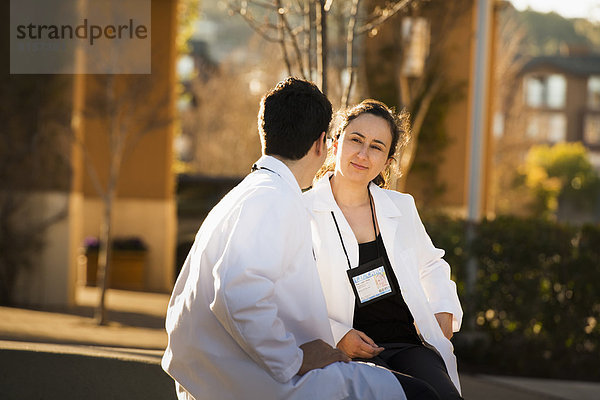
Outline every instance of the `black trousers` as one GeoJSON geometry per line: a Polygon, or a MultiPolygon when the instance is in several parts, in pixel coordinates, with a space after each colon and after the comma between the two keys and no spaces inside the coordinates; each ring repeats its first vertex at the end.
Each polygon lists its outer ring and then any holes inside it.
{"type": "Polygon", "coordinates": [[[387,344],[379,344],[386,349],[376,357],[369,359],[360,359],[360,361],[370,362],[388,369],[393,372],[401,384],[408,400],[426,400],[430,399],[441,400],[457,400],[462,398],[450,378],[443,360],[437,352],[423,345],[400,343],[391,343],[387,344]]]}

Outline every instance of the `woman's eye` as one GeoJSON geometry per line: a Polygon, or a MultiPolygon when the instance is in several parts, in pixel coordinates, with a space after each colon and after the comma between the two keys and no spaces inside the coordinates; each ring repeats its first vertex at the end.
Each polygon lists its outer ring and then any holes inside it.
{"type": "Polygon", "coordinates": [[[378,146],[373,145],[370,147],[379,151],[383,151],[383,150],[382,148],[378,146]]]}
{"type": "Polygon", "coordinates": [[[352,138],[351,140],[354,142],[358,143],[362,143],[362,141],[358,138],[352,138]]]}

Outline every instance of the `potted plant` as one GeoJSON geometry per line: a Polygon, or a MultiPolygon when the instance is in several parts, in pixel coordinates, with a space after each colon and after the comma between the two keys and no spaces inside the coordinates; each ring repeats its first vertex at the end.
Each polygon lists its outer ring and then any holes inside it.
{"type": "MultiPolygon", "coordinates": [[[[111,269],[109,274],[108,287],[113,288],[129,290],[144,290],[144,272],[148,249],[143,240],[138,237],[118,237],[113,240],[112,246],[111,265],[111,269]]],[[[84,242],[84,246],[86,261],[86,286],[96,286],[99,242],[97,238],[93,237],[87,237],[84,242]]]]}

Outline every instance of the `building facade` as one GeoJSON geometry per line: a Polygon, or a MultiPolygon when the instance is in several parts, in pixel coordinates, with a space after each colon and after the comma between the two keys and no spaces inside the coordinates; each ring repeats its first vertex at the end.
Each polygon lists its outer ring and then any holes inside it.
{"type": "MultiPolygon", "coordinates": [[[[23,304],[69,306],[74,304],[77,281],[85,282],[83,246],[86,238],[100,236],[107,187],[110,183],[111,163],[117,162],[116,196],[113,203],[112,238],[135,237],[146,243],[148,249],[140,288],[144,290],[167,292],[172,288],[175,256],[176,214],[172,149],[175,115],[176,78],[175,72],[177,21],[177,0],[151,0],[151,73],[143,75],[95,75],[82,73],[65,76],[67,83],[61,90],[67,99],[66,107],[71,115],[69,143],[63,150],[63,156],[69,160],[69,173],[63,175],[71,181],[63,185],[46,186],[40,184],[23,192],[30,211],[23,216],[23,224],[37,223],[55,215],[60,215],[43,233],[41,252],[35,255],[32,267],[19,269],[14,291],[14,301],[23,304]],[[116,146],[113,139],[118,136],[124,138],[123,158],[114,158],[116,146]],[[115,96],[107,102],[107,89],[110,83],[115,96]],[[111,109],[116,118],[109,118],[103,110],[111,109]],[[110,136],[115,130],[119,130],[124,135],[110,136]]],[[[11,75],[11,81],[15,82],[28,79],[11,75]]],[[[44,90],[44,84],[35,89],[41,94],[44,90]]]]}
{"type": "Polygon", "coordinates": [[[521,92],[526,110],[526,137],[538,143],[581,142],[589,149],[590,158],[596,169],[600,170],[600,55],[589,54],[570,56],[545,56],[533,58],[523,68],[519,77],[522,81],[521,92]]]}

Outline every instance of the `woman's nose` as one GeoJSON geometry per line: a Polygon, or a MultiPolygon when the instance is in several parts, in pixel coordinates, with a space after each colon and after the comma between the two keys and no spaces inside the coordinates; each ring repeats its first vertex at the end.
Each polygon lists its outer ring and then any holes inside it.
{"type": "Polygon", "coordinates": [[[368,146],[366,146],[362,145],[358,153],[359,157],[363,158],[367,158],[368,152],[368,146]]]}

